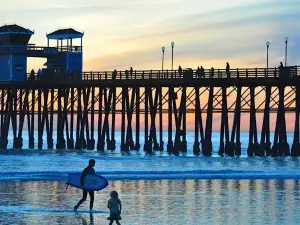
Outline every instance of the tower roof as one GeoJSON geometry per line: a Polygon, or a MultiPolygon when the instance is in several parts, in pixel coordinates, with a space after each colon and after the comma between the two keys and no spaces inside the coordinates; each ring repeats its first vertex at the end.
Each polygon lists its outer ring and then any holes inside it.
{"type": "Polygon", "coordinates": [[[47,38],[50,39],[69,39],[82,38],[84,34],[75,30],[71,28],[67,28],[69,29],[60,29],[53,32],[49,34],[47,34],[47,38]]]}
{"type": "Polygon", "coordinates": [[[0,35],[3,34],[19,34],[32,35],[34,32],[28,29],[27,29],[15,24],[11,24],[13,25],[5,25],[0,27],[0,35]]]}

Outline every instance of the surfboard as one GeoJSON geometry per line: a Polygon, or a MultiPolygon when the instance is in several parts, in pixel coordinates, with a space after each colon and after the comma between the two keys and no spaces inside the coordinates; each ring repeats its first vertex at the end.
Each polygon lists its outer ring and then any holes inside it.
{"type": "Polygon", "coordinates": [[[81,177],[81,173],[70,173],[72,174],[68,174],[68,180],[66,183],[66,184],[83,190],[92,191],[96,191],[101,190],[108,186],[108,182],[105,178],[100,175],[96,174],[87,174],[84,179],[84,185],[82,188],[80,179],[81,177]]]}

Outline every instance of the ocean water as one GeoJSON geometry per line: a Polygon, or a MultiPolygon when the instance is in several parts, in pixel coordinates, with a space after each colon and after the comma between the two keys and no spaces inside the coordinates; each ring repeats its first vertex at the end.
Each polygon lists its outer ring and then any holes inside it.
{"type": "MultiPolygon", "coordinates": [[[[208,158],[192,156],[193,134],[188,134],[188,153],[177,157],[158,152],[151,156],[144,155],[143,151],[124,154],[119,151],[101,153],[94,151],[44,150],[0,150],[0,224],[49,224],[53,225],[74,224],[107,224],[108,210],[106,206],[110,191],[114,190],[118,191],[123,205],[122,224],[133,225],[151,225],[170,224],[174,225],[195,224],[300,224],[300,218],[299,207],[300,203],[300,159],[291,157],[279,158],[246,157],[247,135],[242,135],[243,156],[234,158],[213,156],[208,158]],[[91,214],[88,210],[89,198],[87,202],[83,204],[78,213],[72,211],[73,207],[81,197],[81,191],[75,188],[69,187],[66,191],[65,184],[68,173],[81,171],[86,165],[90,158],[94,158],[96,162],[95,170],[109,180],[109,185],[106,189],[96,192],[94,210],[91,214]]],[[[219,141],[216,133],[213,143],[217,147],[219,141]]]]}

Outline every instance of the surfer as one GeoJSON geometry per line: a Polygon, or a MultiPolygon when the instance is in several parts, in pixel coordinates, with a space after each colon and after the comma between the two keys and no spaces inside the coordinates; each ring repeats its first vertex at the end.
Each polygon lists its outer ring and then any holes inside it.
{"type": "MultiPolygon", "coordinates": [[[[90,199],[90,209],[91,211],[93,207],[94,197],[94,191],[89,191],[83,190],[83,196],[81,200],[74,206],[74,211],[77,211],[78,207],[85,201],[86,201],[87,195],[87,193],[89,193],[90,199]]],[[[82,188],[84,185],[84,179],[85,175],[90,174],[95,174],[95,171],[93,167],[95,166],[95,161],[94,159],[90,159],[89,161],[89,165],[84,169],[81,175],[81,182],[82,188]]]]}
{"type": "Polygon", "coordinates": [[[110,221],[109,225],[112,225],[115,220],[117,224],[117,225],[121,225],[119,221],[120,220],[122,219],[120,215],[121,213],[122,208],[121,201],[118,196],[118,193],[116,191],[112,191],[110,194],[111,199],[108,201],[108,205],[107,206],[110,210],[110,216],[108,218],[110,221]]]}

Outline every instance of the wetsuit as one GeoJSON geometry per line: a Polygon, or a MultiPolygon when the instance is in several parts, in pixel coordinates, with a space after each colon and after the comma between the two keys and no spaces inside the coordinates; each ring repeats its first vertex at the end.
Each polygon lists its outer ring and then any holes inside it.
{"type": "MultiPolygon", "coordinates": [[[[93,207],[94,197],[94,191],[89,191],[83,190],[83,196],[81,200],[79,201],[75,207],[76,210],[84,201],[85,201],[87,197],[87,193],[89,193],[90,199],[90,209],[91,211],[93,207]]],[[[84,179],[85,175],[90,174],[95,174],[95,172],[94,168],[88,166],[88,167],[85,168],[82,173],[81,178],[81,185],[84,186],[84,179]]]]}

